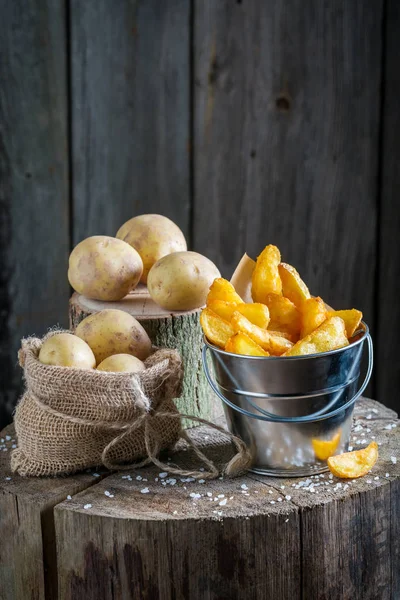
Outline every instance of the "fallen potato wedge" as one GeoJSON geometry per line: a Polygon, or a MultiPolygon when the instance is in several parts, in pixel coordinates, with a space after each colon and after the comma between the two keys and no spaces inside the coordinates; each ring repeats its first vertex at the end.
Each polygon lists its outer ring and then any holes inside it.
{"type": "Polygon", "coordinates": [[[304,301],[310,298],[311,296],[307,286],[303,281],[295,268],[287,263],[280,263],[278,269],[282,284],[282,291],[283,295],[290,300],[299,308],[300,308],[304,301]]]}
{"type": "Polygon", "coordinates": [[[230,323],[225,320],[208,308],[202,310],[200,317],[200,323],[205,335],[209,341],[223,349],[224,349],[229,338],[234,335],[234,331],[230,323]]]}
{"type": "Polygon", "coordinates": [[[273,245],[267,245],[257,259],[255,267],[252,276],[252,297],[254,302],[260,302],[265,303],[266,294],[272,293],[281,294],[282,290],[282,284],[278,269],[280,263],[281,257],[279,249],[273,245]]]}
{"type": "Polygon", "coordinates": [[[227,342],[225,348],[227,352],[249,356],[269,356],[268,352],[264,350],[245,333],[239,332],[232,336],[227,342]]]}
{"type": "Polygon", "coordinates": [[[215,313],[226,321],[230,321],[232,316],[235,311],[242,305],[231,302],[227,302],[223,300],[220,300],[216,298],[211,298],[207,303],[207,307],[215,313]]]}
{"type": "Polygon", "coordinates": [[[245,333],[255,342],[271,355],[279,356],[288,351],[293,345],[289,340],[280,336],[276,336],[265,330],[253,324],[243,315],[238,312],[235,312],[232,317],[231,324],[235,332],[241,332],[245,333]]]}
{"type": "Polygon", "coordinates": [[[340,442],[341,436],[341,429],[329,440],[325,440],[314,438],[312,440],[312,444],[315,455],[317,459],[322,460],[326,460],[330,457],[333,456],[340,442]]]}
{"type": "Polygon", "coordinates": [[[313,297],[304,301],[301,307],[301,323],[302,325],[300,337],[303,338],[310,334],[324,322],[328,316],[328,312],[323,301],[320,297],[313,297]]]}
{"type": "Polygon", "coordinates": [[[267,294],[265,301],[269,309],[270,316],[269,329],[278,332],[289,334],[291,341],[297,341],[299,338],[301,326],[301,317],[300,312],[294,304],[289,299],[277,294],[267,294]]]}
{"type": "Polygon", "coordinates": [[[370,471],[377,461],[378,457],[378,445],[374,440],[366,448],[355,451],[345,453],[328,458],[327,462],[330,472],[337,477],[351,479],[363,476],[370,471]]]}
{"type": "Polygon", "coordinates": [[[349,344],[346,334],[344,321],[339,317],[330,317],[315,330],[310,334],[296,343],[290,350],[285,353],[285,356],[294,356],[315,354],[329,351],[344,347],[349,344]]]}
{"type": "Polygon", "coordinates": [[[232,303],[243,303],[242,298],[236,293],[235,289],[231,283],[227,280],[222,278],[216,278],[213,282],[210,288],[207,298],[207,306],[211,300],[216,299],[232,303]]]}
{"type": "Polygon", "coordinates": [[[346,331],[348,338],[352,337],[356,331],[361,321],[363,316],[362,312],[358,310],[353,308],[353,309],[346,310],[330,311],[328,314],[329,317],[333,316],[337,316],[343,319],[345,323],[346,331]]]}

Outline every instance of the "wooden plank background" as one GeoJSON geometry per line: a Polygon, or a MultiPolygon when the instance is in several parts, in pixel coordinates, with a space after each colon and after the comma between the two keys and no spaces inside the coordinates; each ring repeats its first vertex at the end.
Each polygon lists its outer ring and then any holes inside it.
{"type": "Polygon", "coordinates": [[[266,243],[278,244],[285,259],[300,270],[312,290],[337,307],[361,307],[373,333],[376,349],[375,381],[370,393],[388,406],[400,408],[395,390],[400,386],[400,368],[395,357],[399,332],[400,254],[396,246],[400,215],[397,199],[400,126],[397,104],[400,81],[397,58],[400,11],[394,0],[338,0],[331,4],[316,0],[234,0],[68,0],[7,0],[0,6],[0,264],[0,425],[8,421],[20,388],[20,373],[15,361],[21,336],[43,333],[49,325],[66,323],[69,290],[66,275],[68,253],[75,243],[94,233],[113,234],[127,218],[145,212],[159,212],[175,220],[187,235],[190,247],[211,257],[227,277],[245,250],[254,258],[266,243]]]}

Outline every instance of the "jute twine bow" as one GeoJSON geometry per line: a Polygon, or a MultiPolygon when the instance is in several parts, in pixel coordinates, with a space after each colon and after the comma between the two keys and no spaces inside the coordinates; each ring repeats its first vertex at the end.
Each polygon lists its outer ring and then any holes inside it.
{"type": "MultiPolygon", "coordinates": [[[[96,421],[65,414],[49,406],[30,392],[32,398],[41,409],[59,418],[72,423],[103,429],[118,431],[115,437],[107,444],[102,453],[101,458],[102,464],[110,470],[119,470],[136,469],[152,463],[169,473],[184,476],[189,476],[194,478],[215,479],[220,473],[216,466],[195,444],[186,431],[181,428],[179,432],[179,439],[185,440],[197,456],[208,469],[208,471],[192,470],[186,470],[170,463],[166,464],[157,458],[161,450],[160,441],[157,433],[152,425],[152,418],[157,417],[164,417],[170,419],[180,419],[185,418],[212,428],[220,432],[230,438],[236,448],[237,452],[225,466],[223,470],[224,474],[230,477],[236,476],[248,469],[251,463],[251,455],[246,445],[240,438],[221,427],[209,421],[196,416],[178,413],[162,412],[150,408],[151,402],[142,389],[138,381],[133,376],[132,385],[136,394],[142,400],[138,404],[136,396],[136,407],[140,413],[133,423],[122,422],[96,421]],[[144,426],[144,438],[147,457],[141,461],[128,464],[119,464],[112,461],[109,457],[110,452],[113,447],[142,426],[144,426]]],[[[168,372],[161,385],[168,379],[168,372]]],[[[24,357],[20,356],[21,363],[24,357]]]]}

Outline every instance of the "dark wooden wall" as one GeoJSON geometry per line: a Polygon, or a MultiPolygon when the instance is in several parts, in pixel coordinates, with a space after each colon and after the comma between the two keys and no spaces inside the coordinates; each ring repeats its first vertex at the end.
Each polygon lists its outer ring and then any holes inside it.
{"type": "Polygon", "coordinates": [[[56,322],[66,326],[69,291],[66,275],[68,253],[75,243],[91,234],[114,234],[123,221],[142,212],[161,212],[176,221],[187,236],[191,247],[213,259],[227,277],[245,250],[254,257],[266,243],[277,243],[285,259],[298,267],[312,290],[336,307],[360,307],[373,333],[377,355],[373,393],[382,403],[399,408],[400,370],[396,347],[399,335],[400,255],[396,245],[400,226],[400,204],[396,196],[400,185],[399,39],[400,9],[395,0],[334,0],[162,0],[4,0],[0,6],[0,318],[1,328],[0,359],[1,421],[8,419],[21,383],[15,359],[21,336],[40,334],[56,322]]]}

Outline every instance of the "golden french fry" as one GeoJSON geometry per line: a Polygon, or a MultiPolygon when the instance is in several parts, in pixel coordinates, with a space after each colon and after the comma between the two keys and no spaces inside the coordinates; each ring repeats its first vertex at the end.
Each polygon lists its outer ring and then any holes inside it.
{"type": "Polygon", "coordinates": [[[324,322],[328,316],[328,312],[323,301],[320,297],[314,298],[315,297],[305,300],[301,307],[301,323],[302,325],[300,337],[303,338],[310,334],[324,322]]]}
{"type": "Polygon", "coordinates": [[[290,341],[285,338],[272,335],[271,333],[253,324],[243,315],[238,312],[235,312],[232,317],[231,324],[235,332],[242,332],[246,334],[261,347],[272,355],[279,356],[289,350],[293,345],[290,341]]]}
{"type": "Polygon", "coordinates": [[[200,317],[200,323],[204,333],[208,340],[219,347],[224,348],[229,338],[234,335],[234,331],[230,323],[219,316],[208,308],[202,310],[200,317]]]}
{"type": "Polygon", "coordinates": [[[340,442],[341,436],[341,429],[329,440],[325,440],[314,438],[312,440],[312,444],[315,455],[317,459],[322,460],[326,460],[330,457],[333,456],[340,442]]]}
{"type": "Polygon", "coordinates": [[[267,329],[270,319],[269,311],[268,307],[264,304],[258,303],[248,303],[244,304],[237,305],[236,310],[246,317],[249,321],[255,325],[263,329],[267,329]]]}
{"type": "Polygon", "coordinates": [[[268,328],[268,332],[271,336],[275,336],[284,338],[287,340],[288,340],[293,343],[293,337],[291,334],[284,332],[280,331],[276,331],[269,329],[268,328]]]}
{"type": "Polygon", "coordinates": [[[304,301],[310,298],[311,296],[307,286],[303,281],[295,268],[287,263],[280,263],[278,269],[282,284],[282,291],[283,295],[293,302],[299,309],[304,301]]]}
{"type": "Polygon", "coordinates": [[[285,356],[307,355],[325,352],[347,346],[349,343],[346,334],[344,321],[339,317],[331,317],[326,320],[315,330],[310,334],[296,343],[290,350],[285,353],[285,356]]]}
{"type": "Polygon", "coordinates": [[[207,305],[214,299],[222,300],[226,302],[235,303],[243,303],[243,301],[239,295],[236,292],[233,286],[230,282],[225,279],[221,278],[216,278],[213,282],[210,288],[207,298],[207,305]]]}
{"type": "Polygon", "coordinates": [[[239,332],[232,336],[226,343],[225,350],[232,353],[245,355],[252,356],[268,356],[269,354],[264,350],[249,337],[245,333],[239,332]]]}
{"type": "Polygon", "coordinates": [[[328,467],[332,474],[338,477],[351,479],[360,477],[368,473],[375,464],[378,458],[378,445],[374,440],[365,448],[360,450],[344,453],[340,455],[332,456],[327,460],[328,467]]]}
{"type": "Polygon", "coordinates": [[[291,341],[298,341],[301,327],[301,316],[299,311],[297,308],[289,299],[277,294],[268,294],[265,301],[269,309],[270,317],[269,329],[279,332],[289,334],[291,341]]]}
{"type": "Polygon", "coordinates": [[[211,309],[215,313],[225,320],[229,322],[233,314],[241,305],[235,303],[229,302],[215,298],[211,298],[207,303],[207,308],[211,309]]]}
{"type": "Polygon", "coordinates": [[[328,313],[329,317],[333,316],[337,316],[343,319],[345,323],[346,331],[348,338],[352,337],[359,325],[361,321],[363,316],[362,312],[358,310],[353,308],[354,309],[345,310],[331,311],[328,313]]]}
{"type": "Polygon", "coordinates": [[[281,258],[280,253],[277,247],[272,245],[267,245],[257,259],[255,267],[252,276],[252,297],[255,302],[265,302],[267,294],[272,293],[281,294],[282,290],[282,284],[279,274],[278,267],[281,258]]]}

